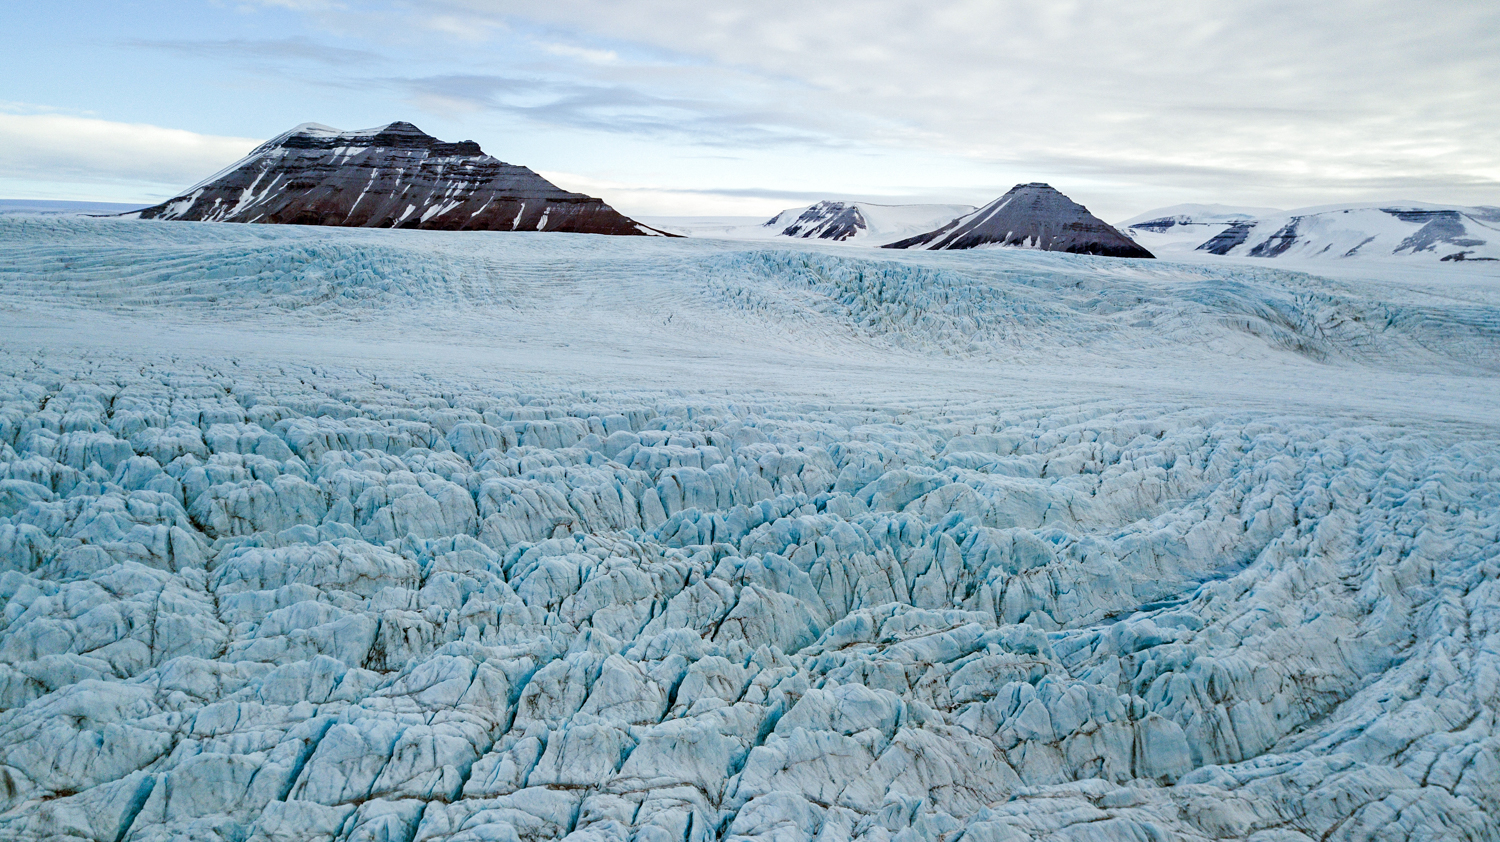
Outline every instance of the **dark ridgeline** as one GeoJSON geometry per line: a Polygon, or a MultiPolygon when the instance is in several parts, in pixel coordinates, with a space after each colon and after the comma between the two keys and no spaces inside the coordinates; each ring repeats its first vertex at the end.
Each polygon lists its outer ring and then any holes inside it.
{"type": "Polygon", "coordinates": [[[1047,184],[1031,183],[1016,186],[997,200],[934,231],[882,246],[886,248],[943,250],[972,248],[993,244],[1081,254],[1136,258],[1154,258],[1151,253],[1047,184]]]}
{"type": "Polygon", "coordinates": [[[268,141],[231,168],[175,198],[139,212],[140,218],[155,219],[448,230],[554,231],[597,234],[669,236],[627,218],[596,198],[560,189],[526,167],[505,163],[487,154],[474,142],[443,143],[407,122],[394,122],[380,129],[345,133],[308,123],[268,141]]]}

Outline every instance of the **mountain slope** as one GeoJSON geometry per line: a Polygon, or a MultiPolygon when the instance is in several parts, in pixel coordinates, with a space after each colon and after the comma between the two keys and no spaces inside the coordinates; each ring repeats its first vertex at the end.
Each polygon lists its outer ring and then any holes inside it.
{"type": "Polygon", "coordinates": [[[955,219],[938,229],[884,246],[886,248],[944,250],[996,245],[1084,254],[1151,259],[1152,254],[1047,184],[1031,183],[1016,186],[1000,198],[978,210],[955,219]]]}
{"type": "Polygon", "coordinates": [[[1136,241],[1157,251],[1198,252],[1222,256],[1311,259],[1411,259],[1437,261],[1500,260],[1500,208],[1451,206],[1403,202],[1386,204],[1325,206],[1289,211],[1224,213],[1212,206],[1182,206],[1147,212],[1121,224],[1136,241]]]}
{"type": "Polygon", "coordinates": [[[1224,233],[1235,226],[1283,213],[1280,209],[1243,207],[1214,204],[1183,204],[1153,210],[1117,224],[1115,228],[1158,255],[1167,251],[1192,250],[1224,233]]]}
{"type": "Polygon", "coordinates": [[[870,244],[890,242],[928,230],[950,219],[974,211],[973,206],[950,204],[885,205],[872,203],[825,200],[806,207],[786,210],[764,223],[762,227],[775,230],[776,235],[804,239],[821,239],[842,242],[865,240],[870,244]]]}
{"type": "Polygon", "coordinates": [[[663,235],[616,212],[600,199],[560,189],[526,167],[505,163],[484,153],[475,141],[444,143],[403,121],[373,129],[347,132],[307,123],[268,141],[236,164],[168,201],[139,212],[142,219],[157,219],[450,230],[539,230],[622,235],[663,235]]]}

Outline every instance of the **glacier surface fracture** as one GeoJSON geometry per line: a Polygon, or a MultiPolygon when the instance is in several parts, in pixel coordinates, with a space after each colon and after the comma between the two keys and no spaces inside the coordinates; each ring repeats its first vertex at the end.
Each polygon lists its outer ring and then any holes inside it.
{"type": "Polygon", "coordinates": [[[1251,839],[1255,841],[1500,839],[1500,272],[1476,263],[1418,278],[1329,278],[1252,266],[1204,266],[1023,251],[853,254],[836,246],[516,234],[335,230],[2,216],[0,233],[0,839],[437,842],[982,842],[1251,839]]]}

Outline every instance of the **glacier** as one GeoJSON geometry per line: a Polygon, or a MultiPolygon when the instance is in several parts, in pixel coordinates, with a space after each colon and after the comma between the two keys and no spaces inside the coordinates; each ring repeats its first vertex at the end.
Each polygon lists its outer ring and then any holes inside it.
{"type": "Polygon", "coordinates": [[[862,254],[826,244],[264,227],[0,216],[0,839],[687,842],[1024,842],[1028,840],[1496,840],[1500,831],[1500,270],[1473,263],[1419,274],[1325,276],[1259,266],[1140,262],[1032,251],[862,254]]]}

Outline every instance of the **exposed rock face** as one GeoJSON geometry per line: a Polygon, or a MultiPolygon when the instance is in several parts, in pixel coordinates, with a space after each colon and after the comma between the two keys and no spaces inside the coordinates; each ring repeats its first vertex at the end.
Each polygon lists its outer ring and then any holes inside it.
{"type": "Polygon", "coordinates": [[[906,204],[894,205],[826,200],[806,207],[785,210],[764,223],[760,228],[773,230],[777,236],[870,245],[893,242],[927,231],[956,217],[972,212],[973,206],[957,204],[906,204]]]}
{"type": "Polygon", "coordinates": [[[1221,231],[1197,247],[1197,250],[1204,251],[1218,255],[1223,255],[1244,243],[1254,223],[1250,222],[1234,222],[1229,224],[1221,231]]]}
{"type": "Polygon", "coordinates": [[[1196,250],[1221,255],[1243,243],[1258,218],[1280,214],[1280,210],[1269,208],[1249,208],[1212,204],[1182,204],[1152,211],[1117,224],[1116,229],[1160,255],[1163,251],[1162,245],[1174,246],[1178,249],[1195,246],[1196,250]]]}
{"type": "Polygon", "coordinates": [[[600,199],[562,190],[526,167],[506,163],[484,153],[476,142],[444,143],[403,121],[375,129],[347,132],[307,123],[268,141],[235,165],[175,198],[139,212],[141,219],[156,219],[457,230],[555,231],[620,235],[666,235],[619,214],[600,199]]]}
{"type": "Polygon", "coordinates": [[[1294,217],[1286,224],[1269,236],[1252,247],[1248,254],[1253,257],[1276,257],[1287,252],[1294,245],[1298,242],[1298,225],[1300,218],[1294,217]]]}
{"type": "Polygon", "coordinates": [[[1185,205],[1149,212],[1121,223],[1121,230],[1159,254],[1197,252],[1240,257],[1305,259],[1382,259],[1452,261],[1500,259],[1500,208],[1449,206],[1404,203],[1397,205],[1326,206],[1290,211],[1241,212],[1217,206],[1185,205]]]}
{"type": "Polygon", "coordinates": [[[883,246],[887,248],[911,248],[937,250],[966,249],[989,245],[997,245],[1082,254],[1151,259],[1151,253],[1045,183],[1031,183],[1017,186],[995,201],[936,230],[883,246]]]}
{"type": "MultiPolygon", "coordinates": [[[[781,231],[782,235],[790,237],[827,239],[841,241],[846,240],[868,229],[868,225],[858,206],[836,201],[821,201],[805,210],[789,225],[781,231]]],[[[769,226],[781,225],[784,213],[765,223],[769,226]]]]}

